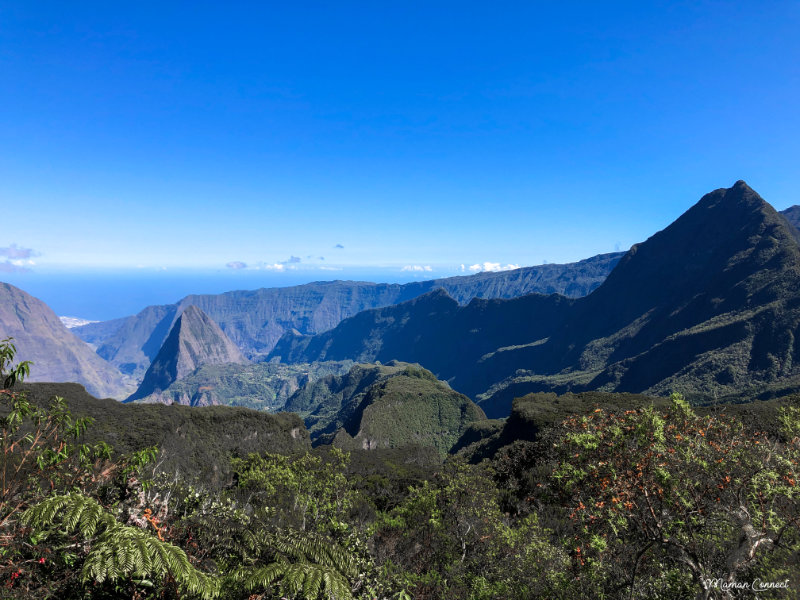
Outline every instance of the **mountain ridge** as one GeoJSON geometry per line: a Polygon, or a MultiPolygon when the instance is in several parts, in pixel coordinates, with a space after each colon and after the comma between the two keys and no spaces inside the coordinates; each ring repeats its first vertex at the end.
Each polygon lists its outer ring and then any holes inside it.
{"type": "Polygon", "coordinates": [[[672,390],[698,394],[729,393],[752,383],[771,384],[800,374],[791,361],[800,353],[800,259],[797,231],[742,180],[730,188],[721,188],[705,195],[667,228],[631,248],[608,277],[593,293],[557,307],[545,296],[532,303],[531,296],[499,301],[492,328],[486,315],[451,302],[450,312],[432,333],[427,327],[430,312],[421,300],[422,311],[409,304],[366,312],[323,334],[309,338],[285,335],[273,352],[275,359],[310,361],[322,353],[328,360],[350,358],[367,361],[394,359],[420,363],[460,391],[476,399],[489,416],[507,416],[511,399],[530,392],[599,390],[665,394],[672,390]],[[478,348],[465,355],[463,349],[471,347],[472,331],[493,331],[492,348],[475,360],[478,348]],[[447,356],[465,356],[463,362],[447,360],[447,356]]]}
{"type": "Polygon", "coordinates": [[[157,353],[175,321],[186,306],[194,304],[207,313],[249,358],[256,359],[267,355],[285,332],[295,329],[304,334],[317,333],[331,329],[345,318],[352,316],[365,309],[392,305],[421,295],[433,289],[443,287],[460,303],[465,304],[478,295],[513,297],[536,291],[557,292],[577,296],[588,293],[600,284],[624,253],[620,252],[600,255],[565,265],[549,264],[501,272],[490,272],[402,284],[385,284],[366,282],[317,282],[284,288],[265,288],[250,291],[242,290],[213,295],[189,295],[175,304],[148,306],[135,316],[78,327],[74,331],[86,341],[96,346],[98,354],[125,373],[140,378],[157,353]]]}
{"type": "Polygon", "coordinates": [[[287,401],[284,410],[293,412],[302,416],[314,444],[329,443],[347,450],[369,450],[410,446],[434,447],[442,457],[449,453],[469,426],[486,418],[482,410],[467,397],[453,390],[444,382],[440,381],[429,371],[415,364],[392,361],[386,364],[356,364],[345,374],[324,377],[308,384],[293,394],[287,401]]]}

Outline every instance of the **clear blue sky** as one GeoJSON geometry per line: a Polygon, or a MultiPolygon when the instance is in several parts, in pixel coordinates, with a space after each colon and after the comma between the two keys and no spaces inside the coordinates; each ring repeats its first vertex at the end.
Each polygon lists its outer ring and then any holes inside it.
{"type": "Polygon", "coordinates": [[[3,211],[0,263],[43,273],[185,268],[231,271],[231,287],[237,287],[234,271],[302,272],[308,281],[364,269],[384,277],[452,275],[475,264],[523,265],[570,261],[632,245],[667,225],[706,192],[744,178],[779,210],[800,201],[800,2],[360,2],[226,2],[148,3],[19,1],[0,4],[0,201],[3,211]]]}

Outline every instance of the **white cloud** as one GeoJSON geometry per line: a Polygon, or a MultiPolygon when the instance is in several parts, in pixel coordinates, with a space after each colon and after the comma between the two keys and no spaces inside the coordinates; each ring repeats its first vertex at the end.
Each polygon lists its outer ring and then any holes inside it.
{"type": "Polygon", "coordinates": [[[410,265],[402,267],[401,271],[408,272],[432,272],[432,266],[410,265]]]}
{"type": "Polygon", "coordinates": [[[337,267],[320,266],[319,269],[325,271],[341,271],[344,269],[337,267]]]}
{"type": "Polygon", "coordinates": [[[33,249],[20,247],[17,244],[13,243],[8,247],[0,248],[0,256],[6,256],[14,262],[15,259],[27,259],[41,255],[33,249]]]}
{"type": "Polygon", "coordinates": [[[282,263],[275,263],[271,264],[263,263],[258,263],[260,264],[254,268],[258,269],[274,271],[285,271],[286,265],[282,263]]]}
{"type": "Polygon", "coordinates": [[[24,248],[12,243],[9,247],[0,247],[0,256],[7,257],[4,261],[0,262],[0,272],[9,273],[20,272],[28,272],[32,269],[28,267],[36,265],[32,258],[40,255],[40,253],[30,248],[24,248]]]}
{"type": "Polygon", "coordinates": [[[247,269],[247,264],[241,261],[233,261],[226,264],[226,267],[235,270],[247,269]]]}
{"type": "Polygon", "coordinates": [[[502,265],[499,263],[488,262],[488,261],[481,264],[474,264],[468,267],[471,272],[496,272],[512,270],[520,268],[519,265],[511,264],[502,265]]]}

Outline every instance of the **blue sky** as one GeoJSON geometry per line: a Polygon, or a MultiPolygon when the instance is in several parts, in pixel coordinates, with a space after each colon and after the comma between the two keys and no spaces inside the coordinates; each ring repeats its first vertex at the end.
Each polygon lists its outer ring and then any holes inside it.
{"type": "Polygon", "coordinates": [[[292,272],[311,281],[366,271],[385,280],[455,274],[474,265],[520,265],[571,261],[634,244],[670,223],[706,192],[744,178],[779,210],[800,202],[796,189],[800,154],[800,2],[568,2],[288,3],[266,2],[118,3],[4,2],[0,8],[0,200],[4,213],[0,247],[5,249],[5,266],[55,274],[192,269],[226,273],[226,280],[248,282],[256,268],[275,277],[292,272]]]}

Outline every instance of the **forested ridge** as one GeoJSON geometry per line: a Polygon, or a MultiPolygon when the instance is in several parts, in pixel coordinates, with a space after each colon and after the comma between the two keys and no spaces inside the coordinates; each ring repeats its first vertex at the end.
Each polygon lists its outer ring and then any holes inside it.
{"type": "Polygon", "coordinates": [[[190,439],[166,449],[132,443],[118,451],[92,432],[99,429],[122,441],[113,428],[125,429],[125,421],[96,409],[97,420],[77,414],[90,404],[86,398],[71,412],[69,398],[44,401],[38,387],[20,385],[31,365],[17,362],[11,341],[0,345],[2,449],[0,512],[0,598],[223,598],[228,599],[343,598],[728,598],[744,592],[733,585],[769,585],[757,597],[792,598],[800,588],[800,500],[797,487],[800,452],[800,410],[797,397],[731,407],[692,407],[677,394],[668,400],[623,394],[534,395],[517,400],[507,421],[479,421],[463,434],[453,453],[443,458],[432,446],[346,451],[327,445],[310,448],[307,432],[296,416],[270,415],[242,408],[116,405],[122,411],[153,411],[194,422],[194,436],[224,435],[225,422],[196,417],[207,410],[241,412],[239,439],[255,419],[279,419],[260,449],[244,452],[229,446],[211,453],[201,445],[191,450],[199,461],[212,457],[223,476],[204,480],[183,463],[169,463],[171,453],[188,451],[190,439]]]}

